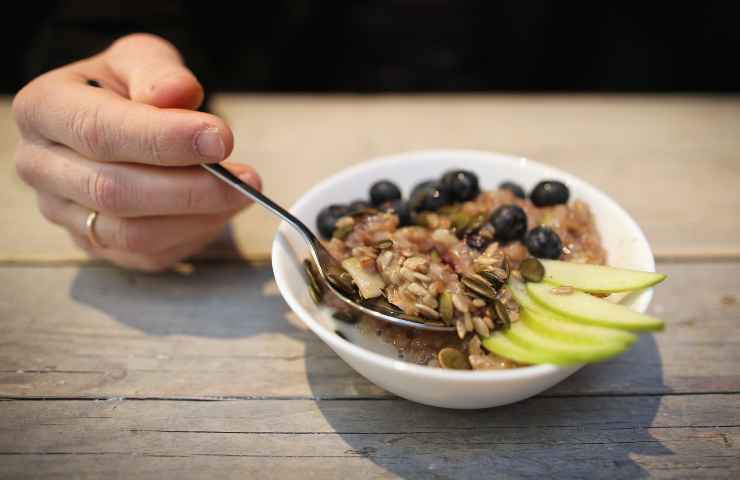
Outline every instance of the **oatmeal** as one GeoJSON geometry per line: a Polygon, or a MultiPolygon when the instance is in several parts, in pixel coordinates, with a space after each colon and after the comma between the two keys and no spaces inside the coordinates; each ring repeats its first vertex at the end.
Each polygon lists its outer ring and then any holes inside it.
{"type": "Polygon", "coordinates": [[[439,181],[427,182],[416,187],[406,203],[401,198],[400,189],[389,181],[376,182],[370,190],[371,207],[363,200],[359,209],[334,204],[322,210],[317,220],[320,233],[327,239],[325,246],[349,273],[362,298],[380,302],[417,322],[454,327],[455,333],[419,331],[368,319],[361,320],[357,328],[369,335],[378,335],[396,348],[402,358],[415,363],[446,368],[489,369],[512,368],[518,365],[512,361],[485,351],[480,341],[498,330],[504,330],[519,319],[520,311],[507,286],[510,275],[516,278],[542,276],[542,267],[534,257],[604,265],[606,257],[588,204],[578,200],[568,203],[569,191],[564,184],[554,181],[540,182],[526,199],[522,188],[506,181],[497,190],[481,191],[474,173],[460,170],[446,173],[439,181]]]}

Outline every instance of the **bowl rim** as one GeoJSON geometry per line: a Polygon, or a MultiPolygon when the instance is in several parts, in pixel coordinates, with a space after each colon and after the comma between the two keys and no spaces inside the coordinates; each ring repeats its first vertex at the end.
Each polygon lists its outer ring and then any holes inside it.
{"type": "MultiPolygon", "coordinates": [[[[527,380],[546,376],[569,369],[576,371],[585,365],[576,363],[564,365],[540,364],[512,369],[494,370],[451,370],[415,364],[392,358],[366,349],[352,343],[331,332],[313,317],[292,294],[280,264],[281,258],[277,253],[282,249],[291,250],[283,231],[293,228],[283,221],[278,227],[271,249],[271,263],[275,280],[283,298],[289,306],[311,330],[333,349],[339,349],[351,355],[359,356],[365,362],[378,364],[391,369],[415,374],[433,380],[453,380],[474,383],[483,383],[495,380],[527,380]]],[[[640,241],[648,247],[650,270],[655,271],[655,261],[648,241],[638,224],[623,207],[601,190],[585,180],[557,168],[520,156],[492,151],[485,151],[470,149],[431,149],[427,150],[413,150],[375,157],[343,169],[317,183],[302,195],[289,209],[293,215],[312,200],[309,192],[322,190],[336,183],[341,182],[365,169],[371,164],[375,166],[379,164],[391,165],[405,161],[410,158],[437,157],[442,155],[487,157],[515,161],[522,165],[531,165],[545,171],[545,174],[584,185],[592,190],[594,195],[617,211],[635,231],[640,241]]],[[[644,291],[644,296],[636,307],[640,311],[644,312],[652,300],[653,288],[644,291]]]]}

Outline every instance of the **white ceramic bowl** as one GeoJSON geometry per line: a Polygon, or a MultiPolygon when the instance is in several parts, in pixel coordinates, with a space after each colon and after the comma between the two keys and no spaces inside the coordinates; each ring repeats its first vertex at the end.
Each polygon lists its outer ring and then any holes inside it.
{"type": "MultiPolygon", "coordinates": [[[[337,324],[326,310],[318,307],[310,299],[302,272],[301,260],[308,257],[307,247],[295,231],[283,222],[278,231],[272,247],[272,263],[276,282],[285,300],[306,325],[361,375],[387,390],[412,401],[440,407],[467,409],[492,407],[516,402],[537,394],[561,381],[578,370],[580,365],[568,366],[540,365],[501,371],[453,371],[411,364],[398,359],[394,350],[380,341],[361,334],[352,327],[337,324]],[[339,328],[352,342],[343,339],[333,332],[339,328]]],[[[494,189],[502,180],[514,180],[528,190],[542,179],[559,179],[569,186],[572,199],[582,199],[590,205],[609,256],[607,261],[611,265],[654,272],[654,260],[647,241],[637,224],[619,205],[602,192],[575,176],[527,159],[494,153],[460,150],[437,150],[405,153],[373,160],[344,170],[323,181],[304,194],[291,209],[292,213],[313,228],[319,209],[331,203],[345,203],[358,198],[366,198],[369,185],[382,178],[391,179],[400,185],[405,196],[417,182],[437,177],[451,168],[465,168],[478,173],[482,189],[494,189]]],[[[636,310],[645,312],[653,293],[648,290],[624,298],[621,302],[636,310]]]]}

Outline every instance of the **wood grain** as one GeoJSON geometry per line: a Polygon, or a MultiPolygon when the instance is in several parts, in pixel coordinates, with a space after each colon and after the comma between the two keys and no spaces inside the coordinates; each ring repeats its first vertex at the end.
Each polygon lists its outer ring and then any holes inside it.
{"type": "Polygon", "coordinates": [[[557,477],[562,478],[638,478],[644,476],[706,478],[735,478],[740,472],[740,405],[734,395],[687,396],[608,398],[535,399],[492,410],[462,412],[441,410],[399,400],[371,401],[319,401],[293,400],[188,402],[150,401],[7,401],[0,407],[0,475],[39,478],[69,475],[93,477],[121,474],[140,478],[224,476],[231,478],[262,476],[269,471],[270,478],[491,478],[557,477]]]}
{"type": "MultiPolygon", "coordinates": [[[[612,196],[639,221],[659,258],[740,258],[740,227],[736,210],[740,202],[740,113],[740,97],[542,95],[394,96],[281,96],[217,95],[213,106],[231,122],[237,139],[233,159],[254,165],[263,175],[265,191],[286,206],[317,182],[343,168],[377,156],[415,149],[461,148],[497,151],[530,157],[577,174],[612,196]]],[[[46,223],[36,211],[33,193],[15,177],[11,160],[16,137],[10,111],[10,98],[0,101],[0,155],[9,160],[0,163],[0,184],[5,198],[0,204],[0,220],[14,226],[0,237],[0,262],[80,261],[86,259],[59,228],[46,223]]],[[[239,216],[234,223],[234,249],[226,238],[207,255],[222,258],[238,253],[250,259],[267,259],[276,222],[266,211],[255,208],[239,216]]]]}
{"type": "MultiPolygon", "coordinates": [[[[269,268],[232,264],[199,267],[192,276],[138,274],[105,267],[62,268],[0,267],[0,284],[14,286],[0,291],[0,395],[15,397],[140,397],[196,398],[209,397],[278,398],[383,398],[389,395],[355,373],[292,315],[275,290],[269,268]]],[[[658,264],[670,278],[657,289],[651,312],[667,320],[667,331],[653,336],[645,336],[627,353],[607,363],[588,366],[546,395],[658,394],[672,392],[740,392],[740,304],[740,263],[658,264]]]]}

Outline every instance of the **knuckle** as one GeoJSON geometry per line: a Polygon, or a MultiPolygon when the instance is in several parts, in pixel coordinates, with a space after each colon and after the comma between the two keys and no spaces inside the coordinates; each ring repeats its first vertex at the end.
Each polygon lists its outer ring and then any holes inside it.
{"type": "Polygon", "coordinates": [[[102,114],[100,105],[88,109],[84,109],[80,108],[72,109],[69,115],[67,128],[71,131],[81,146],[85,149],[87,153],[94,154],[105,157],[106,153],[106,144],[105,140],[107,137],[104,124],[101,120],[102,114]]]}
{"type": "Polygon", "coordinates": [[[116,234],[117,244],[126,251],[133,253],[138,253],[143,254],[150,253],[154,253],[153,236],[151,230],[147,228],[139,222],[135,220],[120,219],[118,225],[116,234]]]}
{"type": "Polygon", "coordinates": [[[27,85],[17,93],[13,100],[11,108],[16,123],[21,133],[25,134],[32,131],[38,117],[39,107],[42,102],[38,101],[34,92],[37,84],[35,80],[27,85]]]}
{"type": "Polygon", "coordinates": [[[108,169],[104,168],[100,168],[95,171],[89,176],[87,184],[87,192],[93,206],[99,211],[114,212],[118,212],[122,210],[126,203],[126,198],[128,194],[128,190],[120,176],[113,173],[108,169]]]}
{"type": "Polygon", "coordinates": [[[43,217],[52,223],[59,225],[61,225],[61,217],[60,206],[52,199],[46,196],[41,195],[38,199],[38,206],[39,210],[43,217]]]}
{"type": "Polygon", "coordinates": [[[43,169],[39,158],[28,148],[21,142],[18,146],[15,153],[15,160],[16,172],[20,179],[30,186],[34,186],[39,178],[43,173],[43,169]]]}

